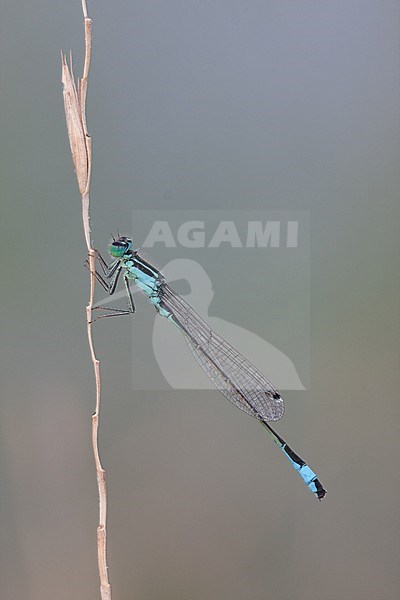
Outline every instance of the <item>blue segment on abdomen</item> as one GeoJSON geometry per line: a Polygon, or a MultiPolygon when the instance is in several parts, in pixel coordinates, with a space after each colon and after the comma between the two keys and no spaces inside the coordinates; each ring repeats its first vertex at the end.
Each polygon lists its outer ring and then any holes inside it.
{"type": "Polygon", "coordinates": [[[305,463],[301,465],[294,461],[285,449],[285,446],[280,446],[281,449],[291,463],[294,468],[299,474],[302,478],[307,486],[309,487],[312,492],[316,493],[317,489],[314,482],[317,478],[317,476],[307,464],[305,463]]]}

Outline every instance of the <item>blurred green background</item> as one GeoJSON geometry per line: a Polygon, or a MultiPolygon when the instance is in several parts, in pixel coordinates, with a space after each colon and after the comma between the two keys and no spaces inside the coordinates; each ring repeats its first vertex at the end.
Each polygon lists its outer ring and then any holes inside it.
{"type": "MultiPolygon", "coordinates": [[[[130,224],[133,210],[308,210],[310,215],[310,339],[310,390],[286,393],[287,415],[278,429],[312,465],[329,491],[326,500],[319,505],[256,423],[228,405],[217,392],[132,392],[132,331],[124,319],[106,320],[96,327],[96,349],[102,361],[103,391],[101,454],[109,478],[109,573],[116,600],[263,600],[267,598],[283,600],[396,600],[399,596],[399,317],[399,2],[392,0],[298,0],[106,1],[89,2],[94,44],[88,103],[89,130],[93,138],[92,223],[96,244],[103,248],[111,233],[130,224]]],[[[94,407],[94,386],[84,324],[88,287],[79,198],[66,135],[60,80],[60,48],[73,50],[76,73],[82,70],[82,19],[79,1],[3,2],[1,8],[1,48],[2,332],[0,489],[1,499],[0,599],[5,600],[98,599],[96,550],[97,491],[90,439],[90,417],[94,407]]],[[[268,330],[268,304],[236,287],[234,258],[228,258],[214,268],[225,272],[209,312],[220,317],[234,292],[229,316],[250,331],[268,330]]],[[[140,319],[149,319],[151,309],[140,302],[140,319]]],[[[272,284],[284,291],[284,274],[272,284]]],[[[281,347],[290,338],[283,326],[281,347]]],[[[134,352],[140,353],[140,335],[134,352]]]]}

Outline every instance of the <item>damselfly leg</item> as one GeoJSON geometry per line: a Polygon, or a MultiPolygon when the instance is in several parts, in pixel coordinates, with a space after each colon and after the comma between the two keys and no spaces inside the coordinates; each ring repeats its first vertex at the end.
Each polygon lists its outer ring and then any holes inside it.
{"type": "Polygon", "coordinates": [[[109,265],[108,264],[97,249],[95,249],[95,254],[98,260],[104,274],[106,278],[110,278],[114,274],[120,263],[120,261],[118,258],[109,265]]]}
{"type": "MultiPolygon", "coordinates": [[[[113,261],[109,266],[99,252],[95,249],[96,256],[103,272],[102,276],[97,269],[94,272],[96,279],[109,295],[113,295],[116,289],[120,275],[122,270],[122,266],[119,260],[113,261]]],[[[93,322],[101,318],[134,314],[136,310],[128,279],[124,274],[124,282],[128,300],[128,309],[123,309],[115,307],[102,305],[93,307],[93,310],[108,310],[109,312],[102,314],[92,321],[93,322]]],[[[88,260],[86,260],[85,264],[90,270],[90,264],[88,260]]]]}

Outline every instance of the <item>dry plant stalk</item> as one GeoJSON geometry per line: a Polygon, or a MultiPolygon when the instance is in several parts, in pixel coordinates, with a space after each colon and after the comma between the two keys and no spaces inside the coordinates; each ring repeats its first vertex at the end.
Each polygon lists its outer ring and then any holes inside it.
{"type": "Polygon", "coordinates": [[[86,0],[82,0],[85,32],[85,56],[83,76],[78,79],[76,87],[72,66],[72,56],[68,65],[64,54],[62,52],[62,78],[64,103],[67,127],[72,157],[82,199],[82,215],[85,239],[89,256],[90,270],[90,289],[89,302],[86,309],[87,333],[95,377],[96,393],[96,404],[95,411],[92,417],[92,443],[95,461],[99,499],[99,524],[97,530],[97,545],[101,600],[111,600],[111,588],[108,578],[108,571],[106,553],[106,523],[107,511],[106,476],[100,460],[98,444],[98,434],[101,392],[100,364],[95,353],[92,334],[92,312],[94,303],[95,283],[95,252],[91,242],[89,218],[90,199],[89,194],[92,156],[91,151],[91,139],[87,131],[86,118],[86,97],[92,45],[91,30],[92,21],[88,18],[86,0]]]}

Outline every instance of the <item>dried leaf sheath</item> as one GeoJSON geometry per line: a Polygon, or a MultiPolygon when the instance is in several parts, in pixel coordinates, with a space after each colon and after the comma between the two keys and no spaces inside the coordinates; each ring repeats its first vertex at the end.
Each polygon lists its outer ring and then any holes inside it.
{"type": "Polygon", "coordinates": [[[82,105],[75,84],[71,59],[69,67],[65,56],[62,52],[62,72],[63,94],[68,134],[73,162],[78,182],[79,190],[82,195],[86,193],[89,185],[90,163],[91,156],[90,137],[85,133],[84,120],[81,110],[82,105]]]}

